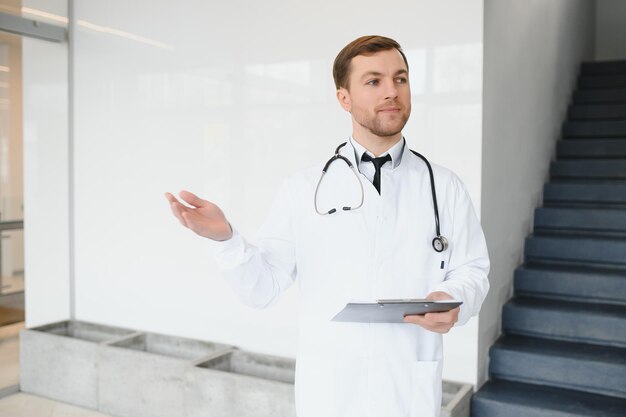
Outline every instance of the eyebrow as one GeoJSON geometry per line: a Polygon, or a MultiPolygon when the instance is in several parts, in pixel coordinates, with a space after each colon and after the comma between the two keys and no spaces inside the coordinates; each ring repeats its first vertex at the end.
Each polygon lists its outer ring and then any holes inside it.
{"type": "MultiPolygon", "coordinates": [[[[383,75],[382,73],[375,71],[369,71],[362,75],[361,79],[368,78],[366,77],[373,76],[379,76],[383,75]]],[[[408,74],[408,71],[405,69],[399,69],[394,75],[394,77],[400,75],[404,74],[408,74]]]]}

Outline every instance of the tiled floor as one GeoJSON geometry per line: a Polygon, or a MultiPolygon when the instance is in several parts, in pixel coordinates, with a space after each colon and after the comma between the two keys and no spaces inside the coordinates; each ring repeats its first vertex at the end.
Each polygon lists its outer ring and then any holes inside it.
{"type": "Polygon", "coordinates": [[[32,395],[23,393],[17,393],[0,399],[0,416],[23,417],[110,417],[97,412],[58,402],[32,395]]]}
{"type": "MultiPolygon", "coordinates": [[[[24,393],[16,393],[0,399],[0,416],[13,417],[111,417],[104,414],[24,393]]],[[[4,388],[19,384],[19,332],[24,326],[24,322],[0,327],[0,390],[4,388]]]]}

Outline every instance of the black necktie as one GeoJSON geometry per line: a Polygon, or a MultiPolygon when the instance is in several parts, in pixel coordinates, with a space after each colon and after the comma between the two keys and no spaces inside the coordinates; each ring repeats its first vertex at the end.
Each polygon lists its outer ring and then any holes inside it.
{"type": "Polygon", "coordinates": [[[373,158],[364,152],[362,156],[361,160],[365,162],[369,162],[371,161],[374,165],[375,169],[375,173],[373,179],[373,184],[379,194],[381,193],[380,176],[380,169],[386,162],[391,161],[391,156],[388,154],[382,157],[373,158]]]}

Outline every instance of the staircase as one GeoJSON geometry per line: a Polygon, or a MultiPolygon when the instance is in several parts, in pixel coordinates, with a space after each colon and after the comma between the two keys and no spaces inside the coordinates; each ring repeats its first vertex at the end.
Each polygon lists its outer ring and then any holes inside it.
{"type": "Polygon", "coordinates": [[[550,166],[551,180],[544,186],[544,206],[535,210],[534,233],[525,240],[525,263],[514,272],[514,297],[503,308],[503,335],[490,349],[490,379],[472,398],[472,417],[626,417],[626,61],[583,64],[577,90],[563,129],[563,140],[558,142],[556,160],[550,166]]]}

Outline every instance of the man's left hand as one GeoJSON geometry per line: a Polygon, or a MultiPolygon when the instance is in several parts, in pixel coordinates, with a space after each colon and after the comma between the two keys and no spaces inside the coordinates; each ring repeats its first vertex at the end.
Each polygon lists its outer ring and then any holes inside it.
{"type": "MultiPolygon", "coordinates": [[[[421,315],[408,315],[404,317],[404,322],[416,324],[427,330],[443,334],[448,332],[458,320],[458,318],[460,307],[457,307],[449,311],[445,312],[428,313],[421,315]]],[[[454,298],[446,293],[441,291],[437,291],[431,293],[426,296],[426,299],[439,300],[449,300],[454,298]]]]}

